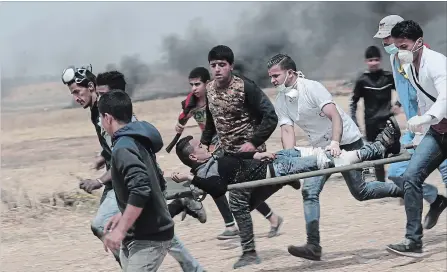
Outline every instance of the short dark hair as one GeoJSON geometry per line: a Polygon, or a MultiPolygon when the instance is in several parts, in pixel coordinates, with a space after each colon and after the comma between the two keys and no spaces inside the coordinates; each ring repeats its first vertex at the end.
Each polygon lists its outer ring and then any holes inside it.
{"type": "Polygon", "coordinates": [[[381,59],[381,54],[379,48],[375,46],[370,46],[366,49],[365,54],[365,59],[377,58],[381,59]]]}
{"type": "Polygon", "coordinates": [[[208,56],[208,62],[219,60],[223,60],[228,62],[231,66],[234,62],[234,55],[232,50],[228,46],[222,45],[217,45],[210,50],[208,56]]]}
{"type": "Polygon", "coordinates": [[[396,24],[392,29],[391,31],[391,35],[393,38],[397,38],[408,39],[414,41],[418,40],[419,38],[423,37],[423,31],[419,24],[416,22],[412,20],[406,20],[396,24]]]}
{"type": "Polygon", "coordinates": [[[104,85],[108,86],[111,90],[114,89],[125,91],[126,83],[124,75],[121,72],[117,71],[107,71],[109,72],[99,73],[97,76],[96,80],[97,86],[101,86],[104,85]]]}
{"type": "Polygon", "coordinates": [[[210,74],[208,70],[206,68],[202,67],[197,67],[192,70],[191,71],[188,78],[190,79],[199,78],[201,82],[206,83],[209,79],[210,81],[210,74]]]}
{"type": "Polygon", "coordinates": [[[276,65],[280,65],[278,66],[283,70],[290,70],[297,71],[296,65],[293,59],[289,56],[285,54],[277,54],[270,59],[267,64],[267,68],[269,69],[276,65]]]}
{"type": "Polygon", "coordinates": [[[176,153],[178,157],[184,165],[194,168],[195,164],[189,157],[194,151],[194,149],[190,142],[193,138],[194,137],[189,135],[180,139],[176,145],[176,153]]]}
{"type": "Polygon", "coordinates": [[[132,119],[133,112],[133,108],[131,100],[127,93],[121,90],[112,90],[108,92],[101,96],[98,103],[98,108],[101,115],[105,115],[106,113],[114,117],[118,122],[123,123],[130,123],[132,119]]]}

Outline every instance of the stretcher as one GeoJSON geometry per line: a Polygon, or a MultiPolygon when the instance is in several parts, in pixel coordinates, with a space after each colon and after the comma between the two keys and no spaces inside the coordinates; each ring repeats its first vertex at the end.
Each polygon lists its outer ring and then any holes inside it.
{"type": "MultiPolygon", "coordinates": [[[[366,161],[360,163],[349,165],[324,169],[320,170],[272,178],[232,184],[228,186],[228,190],[244,188],[251,188],[269,185],[284,184],[301,179],[317,176],[326,175],[353,170],[369,168],[376,166],[394,163],[396,162],[407,161],[411,159],[411,154],[405,149],[414,148],[412,147],[404,147],[399,155],[396,155],[378,160],[366,161]]],[[[204,192],[197,188],[193,188],[189,183],[183,183],[179,184],[173,181],[170,177],[166,177],[167,184],[166,197],[169,200],[185,197],[192,197],[201,202],[206,196],[204,192]]]]}

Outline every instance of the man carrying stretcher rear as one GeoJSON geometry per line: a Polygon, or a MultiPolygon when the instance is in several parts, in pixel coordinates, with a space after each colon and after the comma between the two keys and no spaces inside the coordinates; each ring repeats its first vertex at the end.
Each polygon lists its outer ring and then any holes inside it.
{"type": "MultiPolygon", "coordinates": [[[[400,150],[400,144],[399,139],[401,135],[399,128],[395,122],[389,120],[385,129],[377,137],[374,143],[365,145],[358,150],[348,151],[343,150],[338,158],[334,158],[331,153],[320,148],[296,147],[292,149],[282,150],[274,154],[267,152],[244,152],[232,154],[226,154],[218,158],[213,156],[199,141],[191,136],[184,137],[176,144],[176,152],[179,158],[183,163],[191,168],[191,174],[184,174],[174,173],[172,179],[177,182],[189,181],[194,185],[216,198],[225,194],[229,184],[270,178],[295,174],[356,163],[367,160],[382,159],[393,151],[400,150]]],[[[239,226],[244,259],[244,266],[260,262],[255,250],[253,227],[250,212],[281,188],[284,184],[278,185],[269,185],[248,189],[249,194],[245,199],[233,198],[230,190],[230,205],[239,226]]],[[[395,197],[402,197],[403,193],[396,185],[395,190],[391,195],[395,197]]]]}

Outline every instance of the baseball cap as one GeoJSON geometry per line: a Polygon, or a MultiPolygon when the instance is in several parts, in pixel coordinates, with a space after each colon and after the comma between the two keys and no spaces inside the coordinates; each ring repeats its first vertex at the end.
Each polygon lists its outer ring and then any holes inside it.
{"type": "Polygon", "coordinates": [[[401,17],[397,15],[391,15],[384,17],[379,23],[379,27],[378,31],[375,35],[374,38],[378,38],[382,39],[387,37],[391,35],[391,31],[394,26],[398,23],[403,21],[405,20],[401,17]]]}

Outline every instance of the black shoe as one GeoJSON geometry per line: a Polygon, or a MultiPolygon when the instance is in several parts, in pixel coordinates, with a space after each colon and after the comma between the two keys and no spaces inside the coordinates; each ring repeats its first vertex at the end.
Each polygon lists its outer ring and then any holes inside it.
{"type": "Polygon", "coordinates": [[[243,254],[239,259],[233,266],[234,269],[240,268],[246,266],[254,264],[259,264],[261,263],[261,259],[258,256],[256,252],[256,251],[252,250],[254,251],[244,252],[243,254]]]}
{"type": "Polygon", "coordinates": [[[422,247],[422,243],[417,243],[412,241],[408,239],[405,239],[402,243],[396,244],[391,244],[386,247],[388,251],[399,255],[411,257],[422,257],[422,252],[423,254],[422,247]]]}
{"type": "Polygon", "coordinates": [[[289,246],[288,248],[288,252],[292,255],[296,257],[299,257],[304,258],[309,260],[320,261],[321,259],[322,252],[322,248],[319,246],[311,244],[306,244],[306,245],[298,247],[299,246],[289,246]]]}
{"type": "Polygon", "coordinates": [[[391,116],[387,121],[385,127],[380,134],[376,137],[375,141],[380,141],[386,149],[386,154],[394,154],[396,155],[400,153],[401,147],[400,141],[401,133],[400,128],[394,116],[391,116]]]}
{"type": "Polygon", "coordinates": [[[437,223],[439,217],[447,206],[447,198],[441,195],[438,195],[435,201],[430,205],[430,209],[427,214],[424,220],[423,227],[426,229],[430,229],[434,227],[437,223]]]}
{"type": "Polygon", "coordinates": [[[217,236],[217,239],[220,240],[225,240],[237,238],[239,237],[239,231],[238,229],[232,230],[226,229],[223,233],[217,236]]]}
{"type": "Polygon", "coordinates": [[[184,210],[183,212],[181,221],[185,220],[186,214],[187,214],[199,220],[202,224],[206,222],[207,221],[207,217],[206,212],[201,202],[199,202],[191,198],[184,198],[182,202],[184,206],[184,210]]]}
{"type": "Polygon", "coordinates": [[[272,238],[278,235],[279,230],[283,223],[283,218],[279,216],[278,217],[278,225],[275,227],[271,227],[269,232],[268,234],[268,238],[272,238]]]}
{"type": "Polygon", "coordinates": [[[287,184],[296,190],[299,190],[301,186],[300,180],[296,180],[298,181],[294,181],[287,184]]]}

